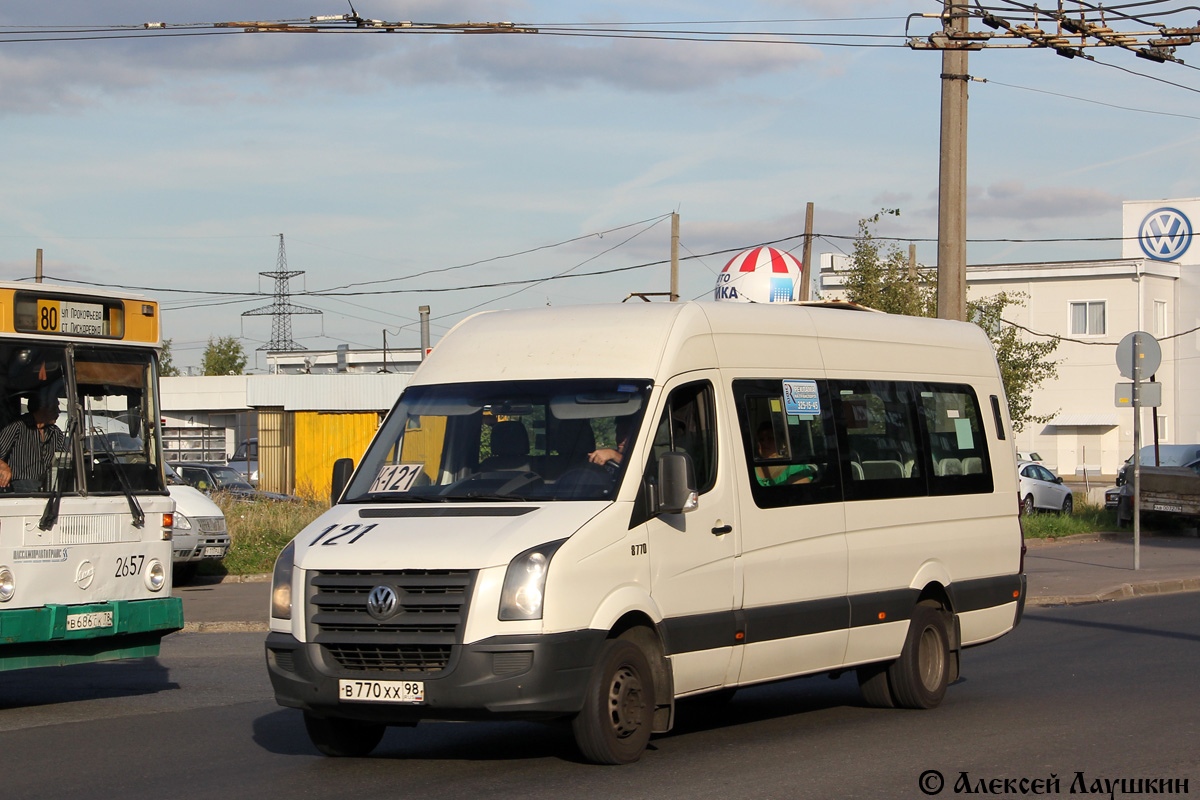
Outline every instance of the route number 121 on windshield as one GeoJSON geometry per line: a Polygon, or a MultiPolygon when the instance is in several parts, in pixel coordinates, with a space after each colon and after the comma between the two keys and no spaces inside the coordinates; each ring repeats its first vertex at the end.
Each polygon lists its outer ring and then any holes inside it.
{"type": "Polygon", "coordinates": [[[408,492],[424,468],[422,464],[392,464],[383,466],[369,490],[370,494],[385,493],[399,493],[408,492]]]}

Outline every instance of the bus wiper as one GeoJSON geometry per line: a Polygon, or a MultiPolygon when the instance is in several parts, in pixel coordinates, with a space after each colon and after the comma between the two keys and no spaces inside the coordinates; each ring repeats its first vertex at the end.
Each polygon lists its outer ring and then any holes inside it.
{"type": "Polygon", "coordinates": [[[495,494],[480,492],[469,492],[462,495],[449,495],[444,497],[448,501],[466,502],[477,501],[529,502],[529,499],[521,495],[503,494],[495,494]]]}
{"type": "Polygon", "coordinates": [[[129,505],[132,518],[132,523],[135,528],[140,528],[144,526],[145,516],[133,492],[132,487],[124,470],[122,464],[118,463],[115,453],[107,437],[106,433],[98,428],[93,428],[93,441],[100,440],[106,454],[110,459],[115,474],[129,505]]]}
{"type": "Polygon", "coordinates": [[[394,492],[394,493],[379,492],[368,494],[362,497],[355,498],[346,502],[398,503],[446,503],[448,499],[439,495],[414,495],[407,493],[394,492]]]}
{"type": "MultiPolygon", "coordinates": [[[[59,468],[56,473],[45,508],[39,522],[39,530],[48,531],[56,524],[59,516],[60,502],[62,497],[66,471],[59,468]]],[[[75,416],[70,417],[65,435],[65,453],[70,453],[73,449],[73,436],[78,422],[75,416]]]]}

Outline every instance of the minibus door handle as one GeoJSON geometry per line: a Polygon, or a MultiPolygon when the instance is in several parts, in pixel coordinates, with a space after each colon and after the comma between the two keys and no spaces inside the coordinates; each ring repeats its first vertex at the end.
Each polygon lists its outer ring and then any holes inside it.
{"type": "Polygon", "coordinates": [[[711,528],[712,535],[721,536],[732,532],[733,526],[729,524],[711,528]]]}

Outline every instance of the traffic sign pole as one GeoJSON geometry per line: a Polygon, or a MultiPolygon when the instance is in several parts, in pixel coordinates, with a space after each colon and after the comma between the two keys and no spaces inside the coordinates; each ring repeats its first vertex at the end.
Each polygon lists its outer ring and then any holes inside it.
{"type": "Polygon", "coordinates": [[[1141,417],[1141,376],[1142,334],[1137,332],[1133,334],[1132,349],[1132,401],[1134,416],[1134,424],[1133,503],[1134,571],[1140,570],[1140,509],[1141,503],[1140,482],[1141,417]]]}
{"type": "MultiPolygon", "coordinates": [[[[1116,361],[1120,374],[1132,380],[1130,398],[1134,413],[1133,496],[1134,570],[1140,570],[1140,471],[1142,387],[1142,377],[1147,374],[1154,375],[1161,363],[1161,348],[1156,338],[1144,331],[1135,331],[1123,337],[1116,350],[1116,361]]],[[[1161,402],[1160,394],[1154,391],[1148,398],[1152,407],[1161,402]]],[[[1118,383],[1117,405],[1122,407],[1121,387],[1118,383]]]]}

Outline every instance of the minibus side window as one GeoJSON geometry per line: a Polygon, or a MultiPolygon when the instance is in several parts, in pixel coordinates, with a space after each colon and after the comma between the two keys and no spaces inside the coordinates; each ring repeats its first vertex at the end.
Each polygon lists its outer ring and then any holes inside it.
{"type": "Polygon", "coordinates": [[[675,388],[669,396],[666,407],[655,429],[650,458],[647,463],[647,476],[656,476],[658,456],[671,451],[681,451],[689,454],[693,463],[698,490],[702,495],[715,485],[717,470],[716,421],[713,386],[707,381],[700,381],[675,388]]]}
{"type": "Polygon", "coordinates": [[[908,384],[886,381],[833,381],[832,386],[842,462],[845,500],[879,499],[894,497],[912,497],[926,494],[924,459],[919,444],[916,405],[908,384]]]}
{"type": "Polygon", "coordinates": [[[979,404],[973,391],[969,386],[924,384],[916,387],[932,464],[929,494],[938,495],[988,493],[993,490],[992,472],[979,404]]]}
{"type": "Polygon", "coordinates": [[[825,381],[763,379],[759,380],[734,380],[733,388],[752,495],[758,508],[771,508],[839,501],[841,497],[836,440],[825,381]],[[802,410],[816,413],[790,413],[785,397],[784,384],[799,384],[815,388],[815,398],[810,388],[809,407],[802,410]]]}

